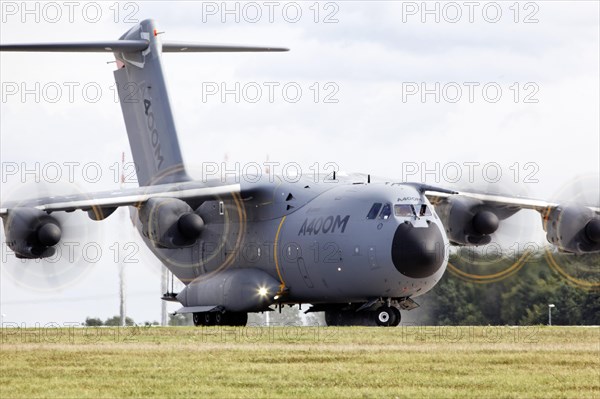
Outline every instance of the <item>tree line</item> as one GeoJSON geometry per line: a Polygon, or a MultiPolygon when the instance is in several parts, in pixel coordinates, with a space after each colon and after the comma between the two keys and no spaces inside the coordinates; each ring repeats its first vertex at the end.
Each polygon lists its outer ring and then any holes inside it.
{"type": "Polygon", "coordinates": [[[434,289],[422,297],[420,309],[415,310],[418,323],[429,325],[540,325],[548,323],[548,305],[555,305],[552,309],[552,325],[600,325],[600,254],[578,255],[559,253],[539,252],[531,254],[522,253],[502,259],[493,258],[486,261],[485,257],[472,252],[469,256],[455,255],[451,256],[448,271],[434,289]],[[506,273],[512,266],[516,271],[506,273]],[[484,276],[501,276],[495,279],[484,276]]]}

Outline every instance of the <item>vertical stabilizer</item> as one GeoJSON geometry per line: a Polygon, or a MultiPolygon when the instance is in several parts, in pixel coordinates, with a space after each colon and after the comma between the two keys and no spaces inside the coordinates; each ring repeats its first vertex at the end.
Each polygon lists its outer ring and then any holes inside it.
{"type": "Polygon", "coordinates": [[[120,40],[148,40],[148,47],[143,51],[115,53],[119,69],[114,72],[121,106],[133,157],[135,163],[139,185],[144,186],[160,183],[170,183],[188,180],[184,167],[178,142],[176,129],[163,72],[161,58],[162,46],[153,20],[145,20],[122,36],[120,40]]]}

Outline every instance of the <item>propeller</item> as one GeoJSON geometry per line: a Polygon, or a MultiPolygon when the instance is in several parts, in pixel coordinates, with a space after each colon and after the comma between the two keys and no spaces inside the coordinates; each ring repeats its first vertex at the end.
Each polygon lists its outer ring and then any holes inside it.
{"type": "Polygon", "coordinates": [[[31,221],[30,232],[26,233],[27,241],[44,248],[46,252],[43,259],[19,259],[16,253],[6,244],[7,238],[3,228],[2,273],[17,284],[31,290],[51,292],[61,290],[78,281],[90,272],[95,265],[101,263],[103,256],[108,257],[107,249],[100,246],[100,224],[95,225],[84,212],[55,212],[48,214],[27,205],[31,199],[49,197],[56,195],[66,195],[79,194],[80,190],[72,183],[59,182],[55,183],[40,182],[21,184],[13,190],[6,192],[6,198],[17,202],[18,207],[23,207],[8,217],[3,223],[7,223],[10,217],[17,217],[22,214],[31,221]]]}
{"type": "Polygon", "coordinates": [[[600,209],[600,175],[596,174],[577,176],[558,189],[551,201],[560,204],[560,210],[559,214],[546,213],[544,222],[546,231],[561,232],[560,242],[564,245],[571,247],[569,252],[565,252],[554,246],[549,246],[544,253],[550,267],[562,278],[568,282],[585,289],[600,290],[600,251],[596,250],[600,247],[600,215],[588,208],[590,207],[600,209]],[[594,250],[594,252],[583,252],[587,250],[594,250]]]}
{"type": "MultiPolygon", "coordinates": [[[[472,232],[473,237],[469,240],[472,246],[452,247],[451,252],[452,256],[449,269],[467,280],[478,282],[492,282],[508,277],[522,267],[532,252],[536,252],[539,248],[534,237],[536,229],[539,224],[539,215],[534,212],[519,212],[518,208],[507,206],[491,206],[474,200],[466,201],[466,206],[462,222],[464,226],[472,232]]],[[[496,183],[481,180],[471,183],[458,183],[458,191],[507,196],[507,197],[528,196],[523,186],[512,183],[500,182],[496,183]]]]}
{"type": "MultiPolygon", "coordinates": [[[[134,218],[137,229],[142,231],[142,235],[154,256],[158,258],[148,262],[153,268],[157,265],[157,273],[162,270],[161,262],[182,269],[203,269],[206,263],[210,263],[219,270],[229,267],[240,254],[234,249],[241,249],[243,245],[246,219],[246,213],[241,197],[200,201],[159,198],[155,201],[149,201],[140,208],[134,218]],[[145,226],[141,225],[143,219],[148,221],[145,226]]],[[[202,168],[195,169],[193,165],[186,168],[186,173],[199,180],[207,179],[202,168]]],[[[150,251],[139,252],[144,257],[150,251]]],[[[173,170],[168,173],[175,173],[179,170],[173,170]]]]}

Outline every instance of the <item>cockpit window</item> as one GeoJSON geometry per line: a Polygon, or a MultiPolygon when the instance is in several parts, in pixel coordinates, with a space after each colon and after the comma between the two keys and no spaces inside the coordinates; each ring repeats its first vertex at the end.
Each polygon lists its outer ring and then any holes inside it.
{"type": "Polygon", "coordinates": [[[412,205],[406,204],[397,204],[395,205],[394,206],[394,210],[395,216],[402,217],[410,217],[415,215],[412,205]]]}
{"type": "Polygon", "coordinates": [[[367,216],[367,219],[375,219],[379,213],[380,209],[381,209],[382,205],[381,203],[374,203],[371,208],[367,216]]]}
{"type": "Polygon", "coordinates": [[[382,219],[387,220],[391,215],[391,205],[389,204],[385,204],[383,207],[383,208],[379,217],[382,219]]]}
{"type": "Polygon", "coordinates": [[[424,204],[422,204],[421,206],[420,204],[419,216],[431,216],[432,214],[428,206],[424,204]]]}

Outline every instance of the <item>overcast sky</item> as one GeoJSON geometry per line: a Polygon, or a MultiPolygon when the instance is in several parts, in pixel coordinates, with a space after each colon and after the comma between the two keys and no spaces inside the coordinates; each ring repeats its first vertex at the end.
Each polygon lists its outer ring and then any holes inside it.
{"type": "MultiPolygon", "coordinates": [[[[370,173],[396,180],[420,180],[449,185],[460,171],[464,179],[471,169],[478,180],[495,180],[499,170],[501,183],[528,196],[551,200],[581,194],[588,202],[597,197],[600,158],[599,93],[599,2],[587,1],[475,2],[471,7],[464,3],[428,2],[426,11],[421,2],[279,2],[229,3],[225,11],[221,2],[178,2],[78,3],[71,9],[63,3],[28,3],[28,13],[19,2],[2,2],[1,43],[49,41],[115,40],[138,21],[153,17],[159,24],[163,40],[288,46],[290,53],[258,54],[165,54],[164,63],[183,156],[193,174],[198,175],[204,162],[228,162],[229,168],[251,162],[297,162],[305,173],[312,173],[317,162],[322,173],[327,162],[334,162],[340,171],[370,173]],[[230,90],[223,99],[222,88],[230,90]]],[[[63,183],[54,190],[97,191],[117,188],[121,150],[132,161],[119,104],[115,102],[112,58],[107,54],[0,54],[2,92],[0,128],[3,200],[31,192],[36,168],[41,180],[51,184],[59,170],[63,183]]],[[[160,320],[160,266],[144,249],[121,214],[97,224],[79,215],[74,223],[85,226],[75,234],[99,243],[103,253],[95,264],[62,261],[28,269],[8,254],[2,237],[1,311],[5,322],[45,323],[81,322],[88,316],[108,317],[118,313],[117,252],[139,262],[127,265],[128,313],[137,321],[160,320]],[[35,274],[46,267],[60,274],[49,283],[35,274]]],[[[539,223],[538,217],[533,215],[530,223],[539,223]]]]}

